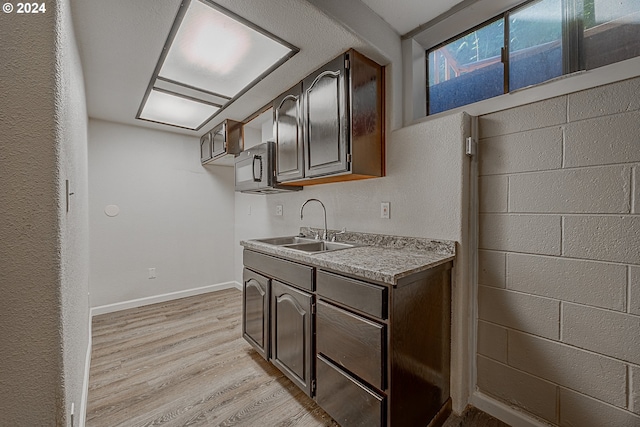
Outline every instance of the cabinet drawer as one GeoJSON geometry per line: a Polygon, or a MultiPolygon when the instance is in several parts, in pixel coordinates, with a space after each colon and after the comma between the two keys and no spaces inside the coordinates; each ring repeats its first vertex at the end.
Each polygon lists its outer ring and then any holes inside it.
{"type": "Polygon", "coordinates": [[[385,341],[385,326],[369,320],[321,301],[318,300],[316,316],[316,340],[317,352],[322,354],[334,361],[367,382],[381,390],[385,389],[385,359],[384,355],[385,341]]]}
{"type": "Polygon", "coordinates": [[[317,372],[316,385],[316,400],[318,404],[322,408],[343,427],[368,427],[385,425],[385,413],[386,399],[358,382],[322,356],[318,354],[316,368],[317,372]]]}
{"type": "Polygon", "coordinates": [[[318,271],[316,289],[318,294],[334,301],[347,305],[363,312],[382,319],[387,318],[387,296],[388,288],[341,276],[323,271],[318,271]]]}
{"type": "Polygon", "coordinates": [[[314,291],[313,282],[314,268],[249,250],[245,250],[243,254],[243,262],[246,267],[260,272],[284,282],[291,284],[297,287],[311,291],[314,291]]]}

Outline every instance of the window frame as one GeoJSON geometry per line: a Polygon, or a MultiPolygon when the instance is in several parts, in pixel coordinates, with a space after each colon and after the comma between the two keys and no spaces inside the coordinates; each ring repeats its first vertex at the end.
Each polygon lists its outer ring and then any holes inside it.
{"type": "MultiPolygon", "coordinates": [[[[526,0],[509,6],[495,15],[483,20],[482,22],[429,47],[424,50],[424,80],[425,88],[423,92],[425,98],[423,104],[425,109],[422,115],[416,116],[416,110],[411,111],[414,120],[424,117],[428,117],[463,108],[468,105],[486,101],[534,87],[548,84],[577,74],[581,74],[604,67],[610,67],[616,64],[628,62],[635,62],[639,57],[635,57],[624,59],[600,66],[588,69],[586,65],[586,52],[584,52],[584,43],[583,0],[563,0],[561,5],[562,33],[562,75],[528,86],[511,90],[510,85],[510,39],[510,15],[543,0],[526,0]],[[430,74],[429,54],[434,51],[494,22],[500,19],[504,19],[504,37],[501,60],[503,65],[504,81],[503,94],[435,113],[429,114],[430,100],[430,74]]],[[[412,32],[402,38],[406,39],[413,37],[421,37],[412,32]]]]}

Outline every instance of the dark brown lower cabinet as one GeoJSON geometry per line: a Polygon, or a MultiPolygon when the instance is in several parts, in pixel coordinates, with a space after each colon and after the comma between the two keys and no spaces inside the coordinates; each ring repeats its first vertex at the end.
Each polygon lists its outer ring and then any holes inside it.
{"type": "Polygon", "coordinates": [[[245,268],[243,271],[243,311],[242,324],[243,336],[256,350],[265,359],[269,359],[269,301],[270,279],[245,268]]]}
{"type": "Polygon", "coordinates": [[[343,427],[380,427],[385,425],[385,397],[372,390],[319,354],[316,361],[317,381],[316,402],[333,418],[343,427]]]}
{"type": "Polygon", "coordinates": [[[312,391],[312,306],[313,296],[308,293],[273,279],[271,289],[271,362],[311,397],[312,391]]]}
{"type": "Polygon", "coordinates": [[[394,286],[360,278],[245,249],[243,334],[248,341],[343,427],[392,427],[441,426],[450,412],[450,392],[451,262],[403,277],[394,286]]]}

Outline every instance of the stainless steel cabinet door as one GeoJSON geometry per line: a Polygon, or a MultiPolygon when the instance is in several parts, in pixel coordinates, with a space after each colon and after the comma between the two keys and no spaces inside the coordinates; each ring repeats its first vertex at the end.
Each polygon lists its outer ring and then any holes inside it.
{"type": "Polygon", "coordinates": [[[284,374],[301,388],[307,395],[311,396],[312,354],[312,324],[311,313],[312,295],[280,282],[272,280],[271,311],[271,353],[272,363],[281,370],[284,374]]]}
{"type": "Polygon", "coordinates": [[[269,358],[269,282],[271,280],[266,277],[244,268],[243,273],[243,315],[242,320],[243,336],[256,350],[265,359],[269,358]]]}
{"type": "Polygon", "coordinates": [[[303,120],[304,125],[303,129],[305,153],[305,178],[349,171],[348,155],[349,151],[349,101],[346,61],[348,55],[343,55],[330,62],[303,80],[304,101],[303,120]]]}
{"type": "Polygon", "coordinates": [[[301,104],[302,98],[302,88],[300,83],[275,99],[273,104],[274,126],[274,132],[276,147],[276,178],[278,182],[283,182],[304,177],[302,122],[302,108],[301,104]]]}

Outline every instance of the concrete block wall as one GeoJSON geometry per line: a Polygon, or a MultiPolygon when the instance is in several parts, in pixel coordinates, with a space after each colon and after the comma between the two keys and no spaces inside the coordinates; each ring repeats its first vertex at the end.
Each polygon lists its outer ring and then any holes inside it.
{"type": "Polygon", "coordinates": [[[560,426],[640,426],[640,77],[487,115],[480,117],[479,168],[479,255],[477,341],[477,390],[548,424],[560,426]]]}

